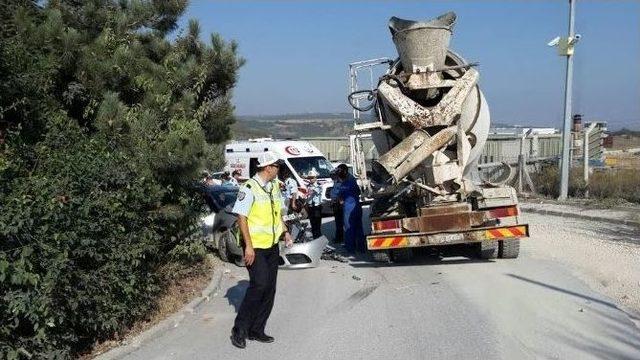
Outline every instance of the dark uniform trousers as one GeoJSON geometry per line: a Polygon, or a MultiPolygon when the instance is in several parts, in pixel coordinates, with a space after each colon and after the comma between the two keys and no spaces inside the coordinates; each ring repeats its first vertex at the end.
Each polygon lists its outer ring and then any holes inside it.
{"type": "Polygon", "coordinates": [[[334,242],[339,243],[343,243],[344,231],[344,227],[343,210],[342,206],[338,201],[334,200],[332,203],[332,208],[334,216],[335,222],[335,231],[334,242]]]}
{"type": "Polygon", "coordinates": [[[248,269],[250,280],[245,296],[236,316],[234,330],[245,337],[248,333],[263,334],[265,329],[266,324],[273,307],[276,290],[277,274],[279,263],[279,249],[277,244],[268,249],[264,249],[254,248],[255,254],[254,262],[248,269]]]}
{"type": "Polygon", "coordinates": [[[312,230],[313,237],[314,239],[322,236],[321,228],[322,222],[322,206],[308,206],[308,216],[312,230]]]}

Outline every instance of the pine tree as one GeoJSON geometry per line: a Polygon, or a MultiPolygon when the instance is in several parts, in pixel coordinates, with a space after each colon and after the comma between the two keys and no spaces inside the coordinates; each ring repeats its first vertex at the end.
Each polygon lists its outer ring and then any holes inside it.
{"type": "Polygon", "coordinates": [[[160,286],[156,270],[181,251],[197,257],[203,250],[189,242],[201,204],[192,184],[203,164],[222,163],[222,145],[229,137],[229,126],[234,122],[231,94],[244,60],[238,56],[238,45],[214,34],[206,41],[201,40],[199,23],[192,19],[186,29],[178,30],[176,23],[187,7],[187,0],[130,0],[49,1],[3,0],[0,7],[0,227],[0,353],[16,358],[32,355],[38,358],[55,355],[65,357],[86,349],[94,341],[108,337],[148,314],[160,286]],[[177,30],[178,35],[170,41],[168,35],[177,30]]]}

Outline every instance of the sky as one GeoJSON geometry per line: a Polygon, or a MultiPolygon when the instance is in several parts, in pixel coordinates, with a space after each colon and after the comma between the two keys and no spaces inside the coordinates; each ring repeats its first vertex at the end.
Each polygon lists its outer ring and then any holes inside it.
{"type": "MultiPolygon", "coordinates": [[[[202,30],[202,39],[208,39],[210,33],[218,33],[228,40],[233,39],[239,43],[239,54],[247,60],[241,70],[233,98],[237,115],[271,115],[320,112],[337,113],[351,111],[346,99],[348,92],[348,63],[379,57],[398,57],[386,23],[391,16],[414,20],[430,19],[448,11],[455,11],[458,17],[450,47],[470,62],[479,62],[480,84],[491,109],[492,121],[517,125],[562,127],[566,57],[558,56],[555,49],[546,44],[556,36],[568,34],[569,1],[398,1],[394,2],[336,1],[216,1],[192,0],[185,16],[181,21],[183,28],[189,18],[199,19],[202,30]]],[[[640,1],[601,1],[577,0],[575,30],[583,36],[576,48],[574,59],[573,112],[583,114],[585,121],[607,121],[610,129],[640,128],[640,1]]]]}

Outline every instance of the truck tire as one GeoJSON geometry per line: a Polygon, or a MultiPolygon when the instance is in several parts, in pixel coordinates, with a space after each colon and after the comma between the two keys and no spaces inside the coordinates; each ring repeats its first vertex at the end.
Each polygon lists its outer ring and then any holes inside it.
{"type": "Polygon", "coordinates": [[[477,248],[478,258],[486,260],[493,259],[497,258],[499,251],[499,246],[497,241],[483,241],[477,244],[477,248]]]}
{"type": "Polygon", "coordinates": [[[391,250],[392,261],[400,263],[407,262],[411,260],[413,256],[413,250],[410,248],[401,248],[399,249],[395,249],[391,250]]]}
{"type": "Polygon", "coordinates": [[[218,254],[221,260],[225,262],[230,262],[230,255],[227,245],[227,241],[228,241],[234,237],[232,235],[229,229],[218,236],[218,240],[217,244],[218,254]]]}
{"type": "Polygon", "coordinates": [[[391,261],[390,256],[388,251],[382,250],[378,250],[380,251],[372,251],[371,254],[372,258],[374,262],[385,263],[390,263],[391,261]]]}
{"type": "Polygon", "coordinates": [[[499,241],[499,258],[510,259],[519,257],[520,240],[518,239],[511,240],[505,240],[499,241]]]}

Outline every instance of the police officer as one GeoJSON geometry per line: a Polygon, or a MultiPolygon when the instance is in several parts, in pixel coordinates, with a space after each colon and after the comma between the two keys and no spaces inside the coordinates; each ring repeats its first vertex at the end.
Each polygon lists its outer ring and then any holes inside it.
{"type": "Polygon", "coordinates": [[[258,157],[258,172],[254,177],[246,181],[240,189],[233,210],[238,216],[238,224],[243,238],[244,256],[245,263],[249,273],[250,283],[236,317],[235,322],[231,335],[231,343],[238,348],[246,348],[246,339],[267,343],[273,342],[274,338],[265,333],[265,326],[273,306],[276,289],[276,283],[279,260],[278,240],[284,231],[286,247],[292,246],[292,238],[285,228],[281,215],[282,207],[282,199],[277,177],[279,167],[283,165],[283,161],[277,158],[273,152],[265,152],[258,157]]]}
{"type": "Polygon", "coordinates": [[[297,206],[298,190],[298,184],[289,170],[286,167],[283,172],[284,174],[284,192],[285,205],[288,210],[288,213],[296,212],[299,210],[297,206]]]}
{"type": "Polygon", "coordinates": [[[314,239],[322,236],[321,230],[322,216],[322,188],[317,181],[318,173],[314,168],[305,175],[308,181],[307,188],[308,192],[307,205],[307,211],[311,226],[314,239]]]}
{"type": "Polygon", "coordinates": [[[360,190],[356,180],[349,172],[346,164],[342,164],[337,167],[337,175],[341,182],[338,192],[338,197],[340,202],[343,206],[344,234],[345,248],[350,253],[365,250],[365,241],[362,223],[362,209],[360,201],[360,190]]]}

